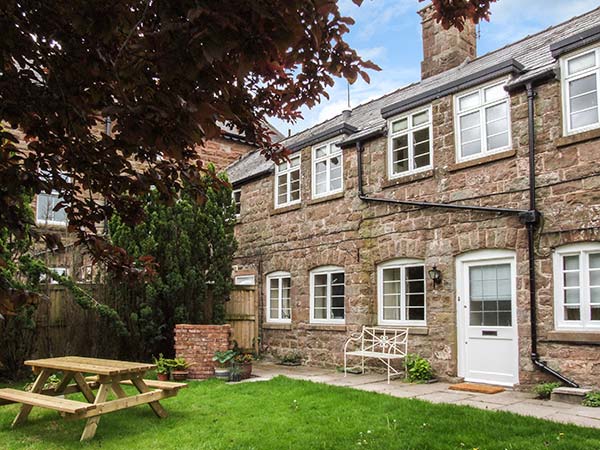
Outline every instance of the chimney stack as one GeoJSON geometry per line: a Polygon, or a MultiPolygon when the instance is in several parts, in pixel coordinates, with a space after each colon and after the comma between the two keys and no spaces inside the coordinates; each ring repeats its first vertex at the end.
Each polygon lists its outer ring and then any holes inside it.
{"type": "Polygon", "coordinates": [[[465,22],[463,31],[459,31],[456,27],[452,27],[446,30],[433,17],[435,11],[433,5],[430,4],[418,12],[422,19],[423,60],[421,64],[421,77],[424,79],[458,66],[463,63],[466,59],[474,59],[476,56],[476,29],[475,25],[472,21],[467,19],[465,22]]]}

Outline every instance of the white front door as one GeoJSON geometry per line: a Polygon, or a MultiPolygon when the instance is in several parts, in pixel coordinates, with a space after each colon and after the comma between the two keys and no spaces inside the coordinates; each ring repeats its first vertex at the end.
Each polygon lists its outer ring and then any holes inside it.
{"type": "Polygon", "coordinates": [[[481,250],[457,257],[457,309],[458,373],[467,381],[487,383],[511,386],[518,383],[518,344],[516,314],[516,276],[514,252],[503,250],[481,250]]]}

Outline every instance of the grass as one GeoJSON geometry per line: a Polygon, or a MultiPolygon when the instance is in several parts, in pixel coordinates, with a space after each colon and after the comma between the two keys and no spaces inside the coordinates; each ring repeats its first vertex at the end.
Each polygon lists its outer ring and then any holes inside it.
{"type": "Polygon", "coordinates": [[[504,412],[489,412],[461,406],[433,404],[417,400],[401,399],[379,394],[279,377],[267,382],[228,384],[218,381],[193,382],[176,397],[162,401],[170,416],[164,420],[157,419],[146,405],[102,416],[95,439],[83,444],[78,441],[84,422],[61,420],[55,412],[33,408],[28,424],[12,430],[10,424],[18,409],[17,405],[0,406],[0,449],[126,449],[196,449],[200,450],[343,449],[403,450],[408,449],[490,449],[544,449],[585,450],[600,449],[600,431],[545,421],[504,412]]]}

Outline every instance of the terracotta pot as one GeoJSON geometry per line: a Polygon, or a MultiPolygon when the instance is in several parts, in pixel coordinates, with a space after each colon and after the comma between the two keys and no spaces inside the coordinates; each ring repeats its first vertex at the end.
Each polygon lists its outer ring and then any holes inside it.
{"type": "Polygon", "coordinates": [[[252,364],[250,361],[249,363],[245,363],[241,365],[241,379],[247,379],[251,377],[252,371],[252,364]]]}
{"type": "Polygon", "coordinates": [[[160,381],[168,381],[169,379],[169,374],[167,373],[157,373],[157,379],[160,381]]]}
{"type": "Polygon", "coordinates": [[[184,370],[182,371],[173,371],[171,372],[172,378],[175,381],[184,381],[188,378],[189,372],[190,371],[184,370]]]}

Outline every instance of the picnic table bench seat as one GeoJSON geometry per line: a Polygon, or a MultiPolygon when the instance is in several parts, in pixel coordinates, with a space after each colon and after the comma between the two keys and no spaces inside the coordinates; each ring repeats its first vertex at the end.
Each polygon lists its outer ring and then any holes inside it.
{"type": "MultiPolygon", "coordinates": [[[[148,387],[165,391],[179,390],[179,389],[187,387],[187,383],[155,380],[147,379],[143,379],[144,382],[148,387]]],[[[88,382],[97,382],[99,377],[97,376],[89,376],[84,378],[88,382]]],[[[130,385],[134,385],[131,380],[121,380],[118,384],[130,385]]]]}
{"type": "MultiPolygon", "coordinates": [[[[178,382],[164,381],[144,379],[146,385],[151,388],[160,389],[164,391],[178,390],[182,388],[187,388],[187,383],[178,382]]],[[[134,383],[130,380],[124,380],[119,383],[121,384],[132,385],[134,383]]]]}
{"type": "Polygon", "coordinates": [[[408,328],[367,327],[363,326],[361,332],[351,334],[345,343],[344,348],[344,376],[347,376],[347,360],[349,356],[356,357],[361,357],[361,363],[362,373],[364,373],[365,363],[365,358],[374,358],[384,363],[387,368],[387,381],[389,385],[391,375],[397,375],[401,372],[392,366],[391,361],[405,358],[407,354],[408,336],[408,328]],[[358,348],[352,351],[352,347],[358,348]]]}
{"type": "Polygon", "coordinates": [[[2,388],[0,391],[0,398],[12,402],[20,403],[70,414],[79,414],[90,410],[96,407],[94,404],[87,403],[58,397],[51,397],[47,395],[7,388],[2,388]]]}

